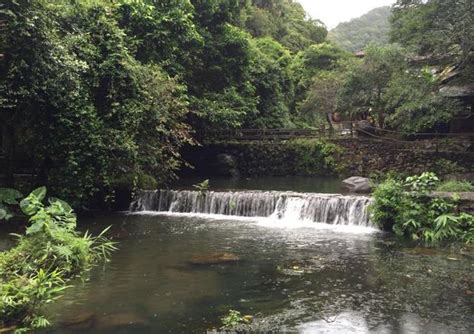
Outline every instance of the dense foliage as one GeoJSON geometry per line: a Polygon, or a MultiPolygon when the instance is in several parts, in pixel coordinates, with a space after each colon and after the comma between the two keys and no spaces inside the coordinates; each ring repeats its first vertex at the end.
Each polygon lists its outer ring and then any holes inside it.
{"type": "MultiPolygon", "coordinates": [[[[50,198],[47,205],[43,203],[46,195],[46,189],[42,187],[35,190],[28,196],[18,203],[18,193],[10,189],[0,189],[0,194],[11,209],[19,206],[23,214],[29,218],[29,225],[24,236],[18,235],[18,245],[7,251],[0,253],[0,327],[17,326],[23,330],[49,326],[49,321],[42,313],[44,306],[56,300],[68,286],[68,281],[75,276],[82,274],[98,262],[107,258],[115,248],[114,244],[107,240],[103,235],[105,231],[97,237],[93,237],[87,233],[82,235],[76,231],[76,217],[71,207],[65,202],[58,199],[50,198]]],[[[0,217],[0,221],[4,219],[9,217],[0,217]]]]}
{"type": "Polygon", "coordinates": [[[28,173],[35,175],[33,182],[47,184],[53,192],[78,204],[88,202],[99,193],[112,201],[116,184],[123,184],[124,180],[136,185],[144,178],[154,178],[159,185],[171,179],[182,163],[178,152],[183,145],[192,144],[191,127],[199,140],[207,130],[241,127],[276,127],[291,126],[294,85],[290,68],[295,54],[325,40],[327,32],[321,22],[308,18],[301,5],[291,0],[253,1],[219,0],[208,1],[100,0],[80,1],[8,0],[0,5],[1,24],[0,31],[0,116],[5,139],[7,184],[14,185],[13,173],[26,165],[28,173]]]}
{"type": "Polygon", "coordinates": [[[398,0],[393,9],[391,40],[405,46],[411,51],[428,59],[430,63],[455,65],[460,73],[459,81],[472,83],[474,75],[474,55],[473,51],[474,45],[474,13],[472,0],[431,0],[427,1],[417,0],[398,0]]]}
{"type": "MultiPolygon", "coordinates": [[[[168,179],[179,166],[178,148],[190,140],[188,127],[183,121],[188,111],[184,90],[176,80],[168,76],[159,65],[141,63],[133,57],[131,45],[115,16],[110,12],[111,8],[77,4],[73,5],[26,0],[7,2],[7,13],[12,17],[6,29],[5,56],[2,62],[2,94],[0,115],[17,143],[31,160],[31,170],[37,177],[36,182],[43,182],[51,186],[53,192],[77,203],[89,199],[98,191],[98,187],[107,189],[114,179],[124,174],[151,174],[159,180],[168,179]]],[[[8,162],[14,163],[14,155],[8,162]]]]}
{"type": "Polygon", "coordinates": [[[383,45],[389,43],[391,8],[387,6],[377,8],[358,18],[353,19],[348,22],[341,23],[335,28],[330,31],[328,38],[336,44],[346,50],[354,52],[362,51],[370,44],[374,43],[378,45],[383,45]]]}
{"type": "Polygon", "coordinates": [[[71,201],[74,207],[96,201],[111,203],[117,190],[162,185],[172,179],[183,164],[180,154],[182,146],[202,141],[211,131],[222,131],[242,127],[252,128],[313,127],[327,126],[331,113],[341,113],[352,119],[369,119],[374,125],[407,132],[429,129],[449,120],[458,110],[457,104],[439,94],[440,75],[434,70],[409,61],[415,52],[422,55],[449,50],[443,66],[453,64],[466,72],[472,62],[471,16],[465,15],[468,1],[452,2],[449,16],[442,1],[398,1],[394,8],[392,39],[404,47],[368,45],[365,58],[359,59],[326,40],[327,30],[321,22],[308,16],[298,2],[291,0],[166,0],[76,0],[5,0],[0,6],[0,115],[5,174],[7,184],[14,185],[14,172],[34,175],[28,188],[45,183],[54,194],[71,201]],[[439,42],[445,25],[452,33],[451,37],[439,42]],[[435,24],[428,21],[434,14],[441,18],[435,24]]]}
{"type": "Polygon", "coordinates": [[[374,202],[371,208],[372,220],[386,230],[391,230],[398,234],[428,243],[436,243],[444,241],[463,241],[470,243],[474,241],[474,216],[464,212],[459,211],[459,201],[455,196],[450,199],[441,198],[431,195],[440,185],[440,181],[435,174],[426,172],[419,176],[408,177],[404,180],[398,180],[390,178],[378,185],[374,193],[374,202]]]}

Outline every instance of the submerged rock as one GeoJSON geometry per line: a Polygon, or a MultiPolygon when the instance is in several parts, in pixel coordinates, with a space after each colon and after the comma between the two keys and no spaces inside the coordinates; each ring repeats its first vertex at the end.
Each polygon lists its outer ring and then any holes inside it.
{"type": "Polygon", "coordinates": [[[364,177],[354,176],[342,181],[344,188],[345,188],[351,192],[356,193],[370,193],[372,190],[372,186],[370,180],[370,179],[364,177]]]}
{"type": "Polygon", "coordinates": [[[442,249],[433,248],[429,247],[415,247],[411,248],[408,248],[402,249],[402,252],[406,254],[412,255],[427,256],[446,256],[448,253],[442,249]]]}
{"type": "Polygon", "coordinates": [[[100,330],[133,325],[134,326],[147,326],[148,322],[143,318],[142,318],[136,314],[132,313],[117,313],[115,314],[111,314],[98,318],[96,324],[95,328],[100,330]]]}
{"type": "Polygon", "coordinates": [[[220,264],[235,263],[240,261],[241,259],[237,255],[230,253],[217,253],[208,255],[193,256],[188,262],[194,265],[207,265],[220,264]]]}
{"type": "Polygon", "coordinates": [[[61,321],[59,325],[62,327],[77,330],[87,330],[91,328],[95,324],[96,318],[96,314],[87,310],[79,311],[72,315],[68,315],[63,319],[61,321]]]}

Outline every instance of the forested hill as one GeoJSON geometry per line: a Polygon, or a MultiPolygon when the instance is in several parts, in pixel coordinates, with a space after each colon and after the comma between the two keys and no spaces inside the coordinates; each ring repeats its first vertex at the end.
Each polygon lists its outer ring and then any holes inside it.
{"type": "Polygon", "coordinates": [[[334,42],[339,46],[349,51],[356,52],[364,49],[369,43],[384,44],[388,43],[389,39],[391,10],[389,6],[374,9],[362,16],[353,20],[339,24],[336,28],[332,29],[329,34],[329,39],[334,42]]]}

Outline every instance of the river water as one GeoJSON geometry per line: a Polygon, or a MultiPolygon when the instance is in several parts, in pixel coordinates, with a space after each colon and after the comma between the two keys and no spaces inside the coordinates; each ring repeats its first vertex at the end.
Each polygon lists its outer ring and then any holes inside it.
{"type": "Polygon", "coordinates": [[[252,323],[239,329],[244,332],[329,333],[474,333],[473,273],[474,255],[472,248],[424,248],[403,243],[370,227],[356,225],[330,225],[284,219],[179,213],[144,212],[109,214],[83,220],[82,227],[95,233],[112,224],[110,234],[119,244],[119,250],[113,254],[110,262],[93,270],[85,280],[77,280],[64,296],[48,310],[56,325],[46,333],[203,333],[219,329],[222,317],[231,309],[255,317],[252,323]],[[227,263],[197,264],[195,259],[213,258],[222,253],[229,253],[235,261],[227,263]]]}

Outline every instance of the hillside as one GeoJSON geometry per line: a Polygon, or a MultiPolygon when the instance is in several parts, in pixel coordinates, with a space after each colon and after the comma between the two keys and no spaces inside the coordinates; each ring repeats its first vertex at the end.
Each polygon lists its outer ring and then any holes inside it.
{"type": "Polygon", "coordinates": [[[339,24],[337,27],[330,31],[328,38],[344,49],[355,52],[364,49],[369,43],[373,42],[379,44],[385,44],[388,40],[390,25],[389,18],[391,14],[391,10],[389,6],[385,6],[374,9],[362,16],[353,20],[339,24]]]}

